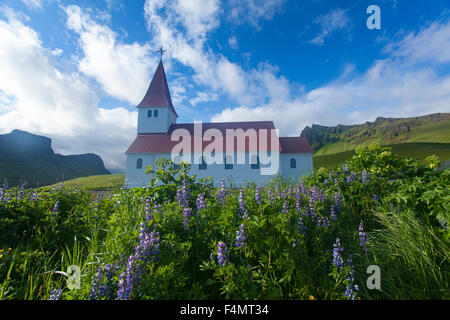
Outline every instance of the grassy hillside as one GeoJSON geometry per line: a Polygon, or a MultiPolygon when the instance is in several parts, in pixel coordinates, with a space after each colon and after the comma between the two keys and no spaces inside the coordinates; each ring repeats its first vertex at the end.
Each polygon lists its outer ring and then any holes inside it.
{"type": "MultiPolygon", "coordinates": [[[[392,151],[404,157],[409,157],[418,160],[422,160],[433,154],[437,156],[442,161],[450,160],[450,143],[406,143],[402,144],[397,144],[389,145],[392,149],[392,151]]],[[[331,168],[344,163],[349,158],[354,155],[355,151],[353,149],[348,151],[322,155],[314,155],[313,162],[315,170],[321,167],[331,168]]]]}
{"type": "Polygon", "coordinates": [[[118,189],[122,187],[124,183],[125,178],[125,174],[110,174],[108,175],[97,175],[72,179],[64,182],[64,187],[78,187],[85,190],[105,190],[118,189]]]}
{"type": "MultiPolygon", "coordinates": [[[[330,154],[335,154],[356,149],[359,146],[368,146],[376,142],[386,145],[398,145],[408,143],[450,143],[450,113],[440,113],[419,117],[394,119],[392,118],[377,118],[375,122],[367,122],[363,124],[355,125],[339,125],[335,127],[330,127],[315,125],[311,127],[307,127],[302,131],[301,136],[306,136],[314,151],[316,156],[330,154]]],[[[407,153],[412,149],[406,145],[407,153]]]]}

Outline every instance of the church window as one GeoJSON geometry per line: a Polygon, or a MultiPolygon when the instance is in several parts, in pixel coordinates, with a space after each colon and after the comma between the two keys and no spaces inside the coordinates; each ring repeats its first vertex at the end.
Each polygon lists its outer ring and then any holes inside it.
{"type": "Polygon", "coordinates": [[[154,110],[154,117],[158,117],[158,110],[154,110]]]}
{"type": "Polygon", "coordinates": [[[203,155],[200,159],[199,170],[207,170],[207,164],[206,164],[204,156],[203,155]]]}
{"type": "Polygon", "coordinates": [[[136,169],[142,169],[143,162],[142,159],[137,159],[136,165],[136,169]]]}
{"type": "Polygon", "coordinates": [[[152,117],[152,110],[148,110],[147,115],[147,117],[150,117],[148,118],[152,117]]]}
{"type": "Polygon", "coordinates": [[[290,168],[296,168],[296,161],[293,157],[290,161],[290,168]]]}
{"type": "Polygon", "coordinates": [[[229,155],[228,154],[225,158],[225,170],[229,170],[233,169],[233,156],[229,155]]]}
{"type": "Polygon", "coordinates": [[[251,158],[251,169],[258,169],[260,168],[260,164],[259,157],[258,155],[252,155],[251,158]]]}

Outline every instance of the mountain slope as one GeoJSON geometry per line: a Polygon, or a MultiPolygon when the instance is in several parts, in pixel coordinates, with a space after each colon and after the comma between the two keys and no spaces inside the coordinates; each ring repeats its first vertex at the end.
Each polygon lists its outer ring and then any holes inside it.
{"type": "Polygon", "coordinates": [[[10,134],[0,135],[0,182],[7,178],[9,186],[16,186],[25,181],[29,187],[49,185],[61,180],[93,175],[109,174],[109,172],[104,166],[103,160],[97,155],[93,154],[73,155],[65,156],[59,154],[55,154],[51,147],[51,139],[46,137],[34,135],[24,131],[17,130],[13,130],[10,134]]]}
{"type": "Polygon", "coordinates": [[[333,127],[322,126],[313,124],[312,127],[307,127],[301,132],[301,136],[305,136],[308,140],[317,156],[322,155],[339,153],[356,149],[359,146],[367,146],[375,142],[382,144],[393,144],[414,143],[418,142],[425,143],[450,143],[450,113],[438,113],[419,117],[405,118],[377,118],[375,122],[367,122],[363,124],[355,125],[340,125],[333,127]]]}

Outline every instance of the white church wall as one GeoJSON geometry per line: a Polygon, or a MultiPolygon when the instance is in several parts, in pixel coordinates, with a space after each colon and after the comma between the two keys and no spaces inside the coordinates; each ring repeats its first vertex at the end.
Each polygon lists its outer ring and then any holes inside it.
{"type": "Polygon", "coordinates": [[[293,179],[296,181],[302,176],[313,172],[312,154],[308,153],[301,153],[291,154],[282,153],[280,156],[280,166],[281,170],[280,171],[282,176],[288,179],[293,179]],[[291,159],[295,159],[296,164],[296,168],[291,168],[291,159]]]}
{"type": "MultiPolygon", "coordinates": [[[[235,154],[233,169],[225,169],[225,164],[208,164],[206,170],[199,170],[199,164],[193,164],[193,158],[191,155],[191,169],[189,173],[191,175],[195,174],[199,178],[205,178],[209,176],[213,178],[215,186],[219,186],[224,177],[228,186],[231,181],[235,186],[244,185],[248,182],[254,182],[257,184],[265,184],[273,175],[261,175],[261,169],[252,169],[248,159],[248,153],[246,153],[246,164],[236,164],[237,159],[235,154]]],[[[146,165],[154,166],[157,159],[161,157],[170,159],[170,153],[147,153],[143,154],[133,154],[127,155],[127,159],[126,180],[129,188],[147,186],[152,176],[145,173],[146,165]],[[138,159],[142,159],[142,169],[136,169],[136,164],[138,159]]],[[[296,180],[302,175],[312,171],[312,158],[311,154],[280,154],[280,166],[277,172],[288,178],[292,177],[296,180]],[[290,169],[290,159],[295,157],[297,164],[297,169],[290,169]]]]}
{"type": "Polygon", "coordinates": [[[168,130],[171,124],[176,122],[174,116],[167,107],[152,107],[150,108],[139,108],[138,113],[138,133],[167,133],[168,130]],[[150,109],[152,112],[152,117],[148,117],[147,114],[150,109]],[[158,117],[154,117],[154,111],[158,109],[158,117]]]}

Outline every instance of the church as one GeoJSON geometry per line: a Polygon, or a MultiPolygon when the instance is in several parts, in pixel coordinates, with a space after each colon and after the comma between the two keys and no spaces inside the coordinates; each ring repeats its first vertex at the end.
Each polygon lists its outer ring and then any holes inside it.
{"type": "Polygon", "coordinates": [[[138,111],[137,136],[126,152],[126,185],[130,188],[148,186],[151,176],[145,172],[147,166],[154,166],[157,159],[161,157],[171,159],[176,165],[183,161],[191,164],[189,175],[195,175],[199,178],[212,177],[215,185],[220,185],[222,179],[236,186],[252,182],[261,185],[277,175],[296,181],[302,176],[313,172],[312,149],[305,137],[280,137],[272,121],[233,122],[211,123],[177,123],[178,115],[173,105],[162,60],[161,59],[148,89],[143,99],[137,107],[138,111]]]}

